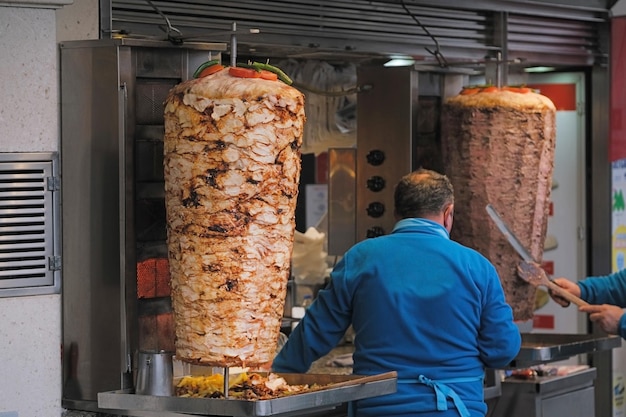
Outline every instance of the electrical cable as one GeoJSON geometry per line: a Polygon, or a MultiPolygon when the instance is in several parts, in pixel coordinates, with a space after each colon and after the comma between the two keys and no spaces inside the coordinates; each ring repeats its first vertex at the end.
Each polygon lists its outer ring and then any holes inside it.
{"type": "Polygon", "coordinates": [[[441,67],[448,67],[447,61],[441,51],[438,40],[430,33],[427,27],[423,25],[420,21],[409,9],[406,4],[404,0],[401,0],[401,4],[405,11],[417,24],[433,41],[435,44],[435,49],[434,51],[425,46],[426,51],[435,57],[441,67]]]}

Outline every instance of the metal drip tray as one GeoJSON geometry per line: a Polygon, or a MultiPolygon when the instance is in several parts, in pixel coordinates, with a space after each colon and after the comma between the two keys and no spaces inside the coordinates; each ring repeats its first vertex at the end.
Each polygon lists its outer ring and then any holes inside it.
{"type": "Polygon", "coordinates": [[[98,406],[103,409],[158,412],[164,416],[169,412],[208,416],[229,416],[233,417],[256,416],[300,416],[312,411],[328,409],[347,402],[397,392],[397,374],[393,372],[376,376],[295,374],[279,374],[290,384],[334,384],[320,390],[300,393],[268,400],[249,400],[214,398],[190,398],[142,395],[135,394],[128,390],[122,390],[98,393],[98,406]]]}
{"type": "Polygon", "coordinates": [[[517,356],[509,365],[510,368],[522,368],[544,363],[564,360],[576,355],[583,354],[587,354],[612,349],[621,346],[621,338],[617,336],[607,336],[603,337],[587,334],[540,334],[528,333],[522,335],[522,343],[520,351],[517,356]]]}

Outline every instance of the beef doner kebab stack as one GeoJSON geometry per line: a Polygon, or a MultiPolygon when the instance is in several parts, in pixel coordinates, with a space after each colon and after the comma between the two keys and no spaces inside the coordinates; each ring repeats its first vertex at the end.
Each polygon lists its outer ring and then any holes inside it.
{"type": "Polygon", "coordinates": [[[444,104],[442,126],[442,151],[446,172],[455,188],[455,221],[451,237],[479,251],[494,263],[500,276],[507,300],[513,309],[515,320],[526,320],[532,318],[535,304],[536,288],[521,280],[517,274],[517,266],[521,259],[502,234],[490,220],[485,208],[487,204],[492,204],[535,259],[541,262],[547,227],[554,160],[556,126],[555,125],[556,109],[550,99],[528,88],[467,88],[456,96],[447,99],[444,104]]]}
{"type": "Polygon", "coordinates": [[[215,64],[197,78],[183,82],[170,91],[165,104],[164,165],[169,259],[171,275],[171,293],[175,324],[177,358],[189,363],[225,367],[262,365],[274,358],[284,306],[295,227],[295,212],[300,171],[300,149],[305,118],[303,93],[277,79],[275,73],[252,68],[230,67],[215,64]]]}

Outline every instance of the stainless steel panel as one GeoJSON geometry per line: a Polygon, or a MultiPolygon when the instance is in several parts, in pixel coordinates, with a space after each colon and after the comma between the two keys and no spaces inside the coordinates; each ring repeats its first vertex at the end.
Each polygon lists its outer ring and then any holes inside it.
{"type": "Polygon", "coordinates": [[[484,399],[487,400],[501,396],[501,376],[499,370],[491,369],[485,369],[484,388],[483,390],[484,394],[484,399]]]}
{"type": "Polygon", "coordinates": [[[593,384],[598,372],[594,367],[586,370],[562,376],[554,376],[538,377],[532,380],[517,380],[509,378],[502,382],[502,396],[494,405],[489,415],[496,417],[589,417],[596,415],[594,409],[594,391],[593,384]]]}
{"type": "MultiPolygon", "coordinates": [[[[542,401],[541,408],[542,416],[549,417],[559,416],[576,417],[595,417],[594,387],[589,386],[588,387],[572,391],[555,397],[547,398],[542,401]]],[[[526,414],[525,417],[531,417],[526,414]]]]}
{"type": "Polygon", "coordinates": [[[329,167],[328,184],[329,190],[328,197],[329,201],[328,210],[328,255],[333,256],[341,256],[356,242],[356,221],[355,217],[356,191],[355,187],[356,173],[356,149],[328,149],[329,167]]]}
{"type": "MultiPolygon", "coordinates": [[[[588,224],[593,226],[588,228],[586,238],[589,257],[587,262],[589,266],[588,275],[599,276],[611,273],[612,257],[612,196],[611,165],[606,162],[610,160],[609,126],[611,77],[608,66],[594,66],[591,72],[591,96],[587,106],[587,110],[591,116],[592,131],[586,142],[590,147],[588,164],[591,174],[587,176],[587,208],[588,224]]],[[[596,415],[601,416],[607,416],[612,414],[612,400],[613,382],[612,378],[600,378],[596,384],[596,415]]],[[[611,375],[613,368],[613,353],[604,351],[590,355],[589,362],[592,366],[596,367],[601,375],[611,375]]],[[[588,323],[594,334],[603,334],[598,324],[588,323]]]]}
{"type": "Polygon", "coordinates": [[[63,294],[64,396],[73,399],[96,399],[97,392],[120,386],[120,377],[123,360],[120,356],[121,338],[121,302],[122,298],[120,268],[120,211],[119,174],[120,170],[119,115],[119,78],[116,48],[61,48],[61,94],[62,136],[61,147],[63,204],[62,211],[64,263],[63,268],[64,289],[63,294]]]}
{"type": "Polygon", "coordinates": [[[412,170],[414,155],[413,149],[418,95],[418,73],[407,67],[386,68],[374,67],[362,67],[357,70],[358,86],[371,86],[371,88],[359,94],[357,104],[356,201],[356,240],[360,241],[369,237],[375,237],[378,233],[385,234],[390,233],[396,221],[393,211],[394,204],[393,197],[394,187],[401,177],[412,170]],[[382,187],[376,188],[368,187],[368,181],[378,178],[382,187]]]}
{"type": "Polygon", "coordinates": [[[98,403],[101,408],[108,409],[153,411],[186,413],[200,415],[241,417],[258,416],[275,416],[302,415],[304,410],[310,412],[355,400],[388,394],[395,392],[397,388],[397,378],[393,377],[375,381],[360,383],[356,382],[363,376],[353,375],[281,374],[289,384],[317,384],[339,383],[349,381],[354,381],[354,385],[345,385],[299,394],[268,400],[244,400],[232,399],[163,397],[140,395],[134,394],[128,391],[116,391],[99,393],[98,403]]]}
{"type": "Polygon", "coordinates": [[[538,364],[563,360],[581,354],[587,354],[610,350],[621,346],[621,338],[617,336],[595,336],[591,334],[543,334],[527,333],[522,335],[522,345],[519,353],[509,366],[512,368],[523,368],[538,364]]]}
{"type": "MultiPolygon", "coordinates": [[[[162,132],[162,101],[169,87],[191,76],[191,72],[210,54],[219,58],[219,53],[209,49],[224,50],[224,44],[174,46],[170,43],[120,40],[67,41],[60,45],[61,67],[61,154],[63,201],[62,212],[64,261],[63,268],[63,312],[64,380],[63,405],[97,402],[97,392],[133,387],[132,355],[138,347],[138,309],[136,271],[136,206],[135,150],[137,143],[143,157],[150,148],[151,159],[137,171],[141,179],[149,180],[142,192],[159,199],[158,180],[163,177],[158,172],[158,132],[162,132]]],[[[164,234],[156,232],[148,235],[162,239],[164,234]]]]}

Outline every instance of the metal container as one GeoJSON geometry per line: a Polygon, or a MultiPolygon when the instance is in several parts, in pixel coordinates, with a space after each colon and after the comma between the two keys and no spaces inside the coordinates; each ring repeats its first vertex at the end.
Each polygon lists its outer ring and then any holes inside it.
{"type": "Polygon", "coordinates": [[[163,396],[170,396],[174,395],[173,369],[173,352],[158,351],[160,352],[138,352],[138,365],[136,389],[136,394],[142,395],[163,396]]]}

